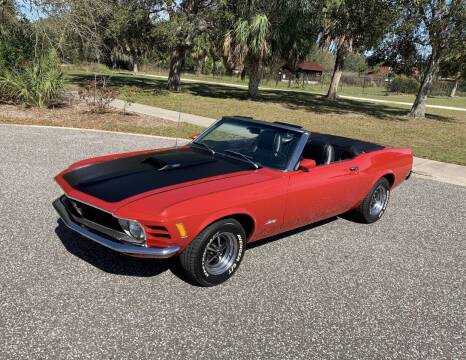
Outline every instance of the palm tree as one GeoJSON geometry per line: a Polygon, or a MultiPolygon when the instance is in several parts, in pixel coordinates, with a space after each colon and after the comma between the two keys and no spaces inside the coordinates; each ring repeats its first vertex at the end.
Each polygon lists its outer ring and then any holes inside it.
{"type": "Polygon", "coordinates": [[[248,93],[251,98],[257,98],[259,91],[259,86],[262,75],[262,64],[264,60],[271,52],[270,46],[271,28],[267,15],[263,14],[259,14],[248,18],[240,18],[236,23],[233,30],[228,32],[225,38],[224,44],[225,50],[237,65],[242,64],[247,67],[249,74],[249,78],[248,93]]]}
{"type": "Polygon", "coordinates": [[[292,0],[242,1],[237,0],[234,12],[238,19],[226,35],[224,43],[224,59],[229,67],[245,68],[249,75],[248,93],[251,98],[257,98],[262,74],[266,65],[275,65],[279,62],[289,64],[302,60],[309,51],[310,47],[316,40],[319,28],[318,28],[320,8],[320,0],[292,0]]]}

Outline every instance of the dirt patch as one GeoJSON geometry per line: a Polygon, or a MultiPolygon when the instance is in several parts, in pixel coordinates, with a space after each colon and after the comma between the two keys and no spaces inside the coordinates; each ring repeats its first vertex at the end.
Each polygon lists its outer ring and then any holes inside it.
{"type": "Polygon", "coordinates": [[[43,125],[94,129],[138,133],[167,136],[171,136],[188,137],[195,133],[201,132],[201,128],[187,123],[180,123],[179,125],[175,122],[146,115],[142,115],[114,110],[111,110],[102,114],[90,112],[87,106],[81,103],[71,104],[66,103],[50,108],[25,108],[20,106],[0,104],[0,123],[24,124],[29,125],[43,125]]]}
{"type": "Polygon", "coordinates": [[[141,115],[130,113],[123,114],[122,112],[112,110],[102,114],[93,113],[89,111],[86,105],[80,104],[75,104],[71,105],[62,105],[48,109],[44,108],[24,108],[19,106],[9,105],[0,105],[0,120],[22,121],[33,124],[33,123],[42,124],[45,122],[59,126],[81,127],[110,126],[112,125],[116,127],[120,125],[143,127],[155,127],[159,126],[168,127],[176,127],[176,123],[174,122],[161,119],[150,116],[141,115]]]}

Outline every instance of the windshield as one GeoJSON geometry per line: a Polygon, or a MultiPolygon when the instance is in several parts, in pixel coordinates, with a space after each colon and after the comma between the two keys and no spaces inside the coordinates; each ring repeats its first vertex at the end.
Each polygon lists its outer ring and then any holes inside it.
{"type": "Polygon", "coordinates": [[[252,122],[233,120],[235,119],[226,119],[197,138],[193,143],[200,143],[209,148],[216,153],[233,157],[247,161],[248,159],[259,166],[264,166],[285,171],[296,146],[301,136],[300,132],[289,130],[283,128],[252,122]]]}

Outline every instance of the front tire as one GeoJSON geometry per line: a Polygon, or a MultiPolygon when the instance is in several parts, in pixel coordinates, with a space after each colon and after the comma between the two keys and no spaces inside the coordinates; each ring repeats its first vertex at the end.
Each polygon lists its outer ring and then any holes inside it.
{"type": "Polygon", "coordinates": [[[210,225],[201,232],[187,247],[180,256],[180,262],[183,269],[191,279],[201,286],[213,286],[224,282],[230,278],[237,270],[243,258],[246,247],[246,235],[244,229],[238,221],[234,219],[224,219],[210,225]]]}
{"type": "Polygon", "coordinates": [[[390,195],[390,184],[386,178],[380,178],[371,190],[364,199],[358,208],[354,210],[357,220],[358,220],[364,223],[373,223],[378,220],[382,217],[385,211],[389,201],[390,195]]]}

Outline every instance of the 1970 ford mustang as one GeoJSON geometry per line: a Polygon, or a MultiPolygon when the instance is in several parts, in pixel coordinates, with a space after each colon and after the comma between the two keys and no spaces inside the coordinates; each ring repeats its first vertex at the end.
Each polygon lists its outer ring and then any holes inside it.
{"type": "Polygon", "coordinates": [[[178,256],[182,267],[193,280],[203,286],[216,285],[230,278],[238,268],[244,255],[247,243],[344,213],[350,212],[362,222],[369,223],[377,221],[383,214],[389,200],[390,191],[410,176],[413,159],[411,150],[406,148],[392,148],[347,138],[310,132],[290,124],[265,122],[242,117],[223,117],[185,146],[104,156],[76,162],[54,178],[66,194],[54,201],[54,206],[64,223],[71,229],[85,237],[115,251],[137,257],[165,258],[178,256]]]}

